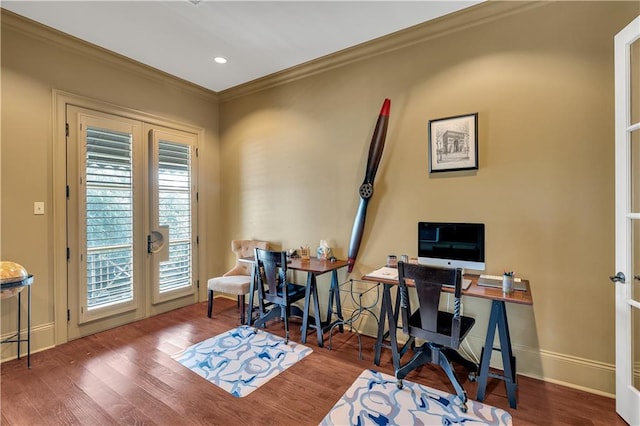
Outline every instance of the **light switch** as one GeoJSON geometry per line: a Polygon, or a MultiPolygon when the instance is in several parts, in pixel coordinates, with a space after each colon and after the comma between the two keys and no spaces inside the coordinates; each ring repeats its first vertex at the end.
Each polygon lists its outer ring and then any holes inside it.
{"type": "Polygon", "coordinates": [[[34,215],[44,215],[45,211],[45,203],[43,202],[34,202],[34,215]]]}

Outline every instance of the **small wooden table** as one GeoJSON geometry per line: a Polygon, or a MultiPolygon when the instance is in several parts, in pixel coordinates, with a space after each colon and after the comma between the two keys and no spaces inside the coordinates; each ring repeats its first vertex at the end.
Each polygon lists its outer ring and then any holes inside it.
{"type": "MultiPolygon", "coordinates": [[[[517,290],[509,294],[503,293],[501,288],[484,287],[477,284],[478,275],[465,274],[464,278],[472,280],[470,287],[462,291],[462,295],[492,300],[491,311],[483,350],[481,356],[479,371],[477,377],[478,382],[477,401],[483,401],[485,396],[488,377],[498,378],[505,381],[510,408],[517,408],[516,393],[517,387],[516,362],[512,349],[508,325],[505,302],[529,305],[533,305],[533,300],[529,280],[522,280],[526,285],[526,291],[517,290]],[[500,375],[489,372],[491,354],[493,350],[500,350],[503,362],[504,374],[500,375]],[[493,348],[493,342],[497,330],[500,342],[500,348],[493,348]]],[[[398,369],[400,365],[400,358],[409,348],[405,346],[399,349],[397,339],[397,327],[400,298],[396,296],[395,307],[391,303],[391,288],[398,285],[398,279],[373,277],[366,275],[361,280],[383,283],[383,295],[377,339],[375,347],[374,364],[379,365],[381,348],[386,347],[391,349],[394,369],[398,369]],[[385,336],[389,337],[390,345],[384,344],[385,336]],[[388,320],[389,330],[385,333],[385,324],[388,320]]],[[[453,293],[453,288],[443,287],[444,292],[453,293]]]]}
{"type": "MultiPolygon", "coordinates": [[[[348,261],[338,259],[334,261],[320,259],[313,257],[304,262],[301,258],[292,258],[287,264],[287,269],[305,272],[307,272],[307,279],[305,293],[305,298],[303,312],[303,320],[301,334],[301,343],[306,343],[307,335],[309,328],[316,330],[317,336],[318,346],[323,347],[324,343],[323,336],[325,331],[329,330],[336,323],[331,319],[334,314],[338,317],[336,321],[343,321],[339,293],[339,285],[337,273],[338,269],[348,266],[348,261]],[[322,320],[319,306],[319,302],[317,290],[317,276],[324,274],[330,272],[331,274],[331,280],[327,313],[324,320],[322,320]],[[310,318],[309,311],[312,302],[315,316],[310,318]]],[[[251,310],[253,306],[253,300],[255,281],[253,276],[249,296],[249,311],[247,316],[249,325],[251,325],[251,310]]],[[[254,257],[247,257],[240,260],[256,264],[254,257]]],[[[343,332],[343,327],[340,323],[338,331],[343,332]]],[[[252,268],[252,273],[255,274],[255,268],[252,268]]]]}

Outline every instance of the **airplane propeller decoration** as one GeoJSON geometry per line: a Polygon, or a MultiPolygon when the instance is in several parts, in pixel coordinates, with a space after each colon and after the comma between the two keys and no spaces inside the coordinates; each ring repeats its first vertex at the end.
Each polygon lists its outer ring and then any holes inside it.
{"type": "Polygon", "coordinates": [[[375,177],[383,152],[385,142],[390,110],[390,100],[385,98],[378,118],[369,149],[368,160],[364,180],[359,189],[360,203],[355,218],[351,236],[348,257],[348,273],[352,272],[362,239],[364,228],[368,203],[373,194],[373,185],[375,177]]]}

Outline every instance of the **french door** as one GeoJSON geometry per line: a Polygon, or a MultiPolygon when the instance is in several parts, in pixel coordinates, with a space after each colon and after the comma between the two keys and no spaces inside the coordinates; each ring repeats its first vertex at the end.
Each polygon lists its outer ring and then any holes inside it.
{"type": "Polygon", "coordinates": [[[616,191],[616,275],[611,277],[616,286],[616,412],[631,425],[640,424],[640,16],[615,36],[615,149],[616,191]]]}
{"type": "Polygon", "coordinates": [[[197,199],[196,170],[197,135],[114,115],[68,105],[66,115],[68,128],[67,145],[67,183],[68,297],[68,337],[73,339],[137,320],[162,311],[164,304],[172,309],[196,301],[197,199]]]}

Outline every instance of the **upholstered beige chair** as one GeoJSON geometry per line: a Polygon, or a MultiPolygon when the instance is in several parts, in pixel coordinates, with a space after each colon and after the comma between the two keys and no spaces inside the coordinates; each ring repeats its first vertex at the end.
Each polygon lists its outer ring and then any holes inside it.
{"type": "MultiPolygon", "coordinates": [[[[236,255],[236,265],[222,276],[208,279],[208,304],[207,317],[212,318],[214,291],[223,293],[236,295],[238,299],[238,307],[240,314],[240,320],[243,325],[245,322],[244,308],[245,302],[245,295],[250,292],[252,263],[238,260],[244,257],[254,257],[254,248],[269,249],[269,242],[251,240],[233,240],[231,243],[231,249],[236,255]]],[[[251,307],[249,307],[249,315],[251,315],[251,307]]]]}

